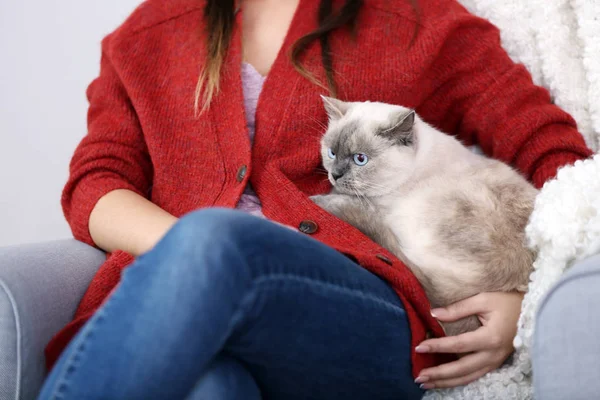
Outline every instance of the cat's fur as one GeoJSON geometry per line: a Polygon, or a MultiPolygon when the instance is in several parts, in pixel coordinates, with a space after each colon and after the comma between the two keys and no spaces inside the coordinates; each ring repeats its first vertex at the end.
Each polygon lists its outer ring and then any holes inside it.
{"type": "MultiPolygon", "coordinates": [[[[524,230],[532,210],[537,190],[515,171],[505,164],[473,153],[454,138],[439,131],[425,123],[411,110],[403,107],[374,102],[350,103],[324,97],[325,106],[329,116],[329,126],[322,140],[322,159],[333,187],[331,194],[311,197],[318,205],[361,230],[365,234],[404,261],[422,284],[433,307],[445,306],[481,292],[526,290],[534,256],[526,247],[524,230]],[[353,154],[362,153],[368,156],[368,162],[362,167],[353,162],[353,154]],[[329,149],[335,153],[335,159],[330,158],[329,149]],[[341,176],[336,181],[332,175],[341,176]]],[[[443,325],[447,334],[454,335],[478,328],[481,324],[475,316],[443,325]]]]}

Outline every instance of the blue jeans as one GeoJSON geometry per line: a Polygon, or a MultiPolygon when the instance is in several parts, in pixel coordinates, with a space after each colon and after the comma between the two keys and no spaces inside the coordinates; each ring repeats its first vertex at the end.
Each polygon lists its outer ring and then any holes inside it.
{"type": "Polygon", "coordinates": [[[411,377],[410,332],[402,302],[388,285],[338,252],[304,235],[271,222],[236,211],[212,209],[195,212],[182,218],[154,248],[125,270],[119,287],[69,345],[45,383],[39,399],[139,399],[274,400],[315,399],[419,399],[423,394],[411,377]]]}

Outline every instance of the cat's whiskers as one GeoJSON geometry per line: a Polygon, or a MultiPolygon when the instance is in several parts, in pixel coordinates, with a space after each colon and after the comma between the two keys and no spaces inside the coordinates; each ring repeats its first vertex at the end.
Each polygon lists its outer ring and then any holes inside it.
{"type": "Polygon", "coordinates": [[[381,189],[380,187],[374,184],[369,183],[360,181],[355,181],[355,185],[356,189],[360,192],[363,192],[370,189],[372,190],[376,190],[381,189]]]}
{"type": "Polygon", "coordinates": [[[313,116],[307,116],[310,121],[316,124],[319,129],[316,129],[323,132],[325,132],[327,129],[327,125],[322,121],[318,119],[313,116]]]}
{"type": "Polygon", "coordinates": [[[355,187],[352,187],[352,191],[355,193],[356,197],[359,201],[363,207],[368,208],[372,208],[373,205],[369,198],[359,192],[355,187]]]}
{"type": "Polygon", "coordinates": [[[362,198],[360,194],[357,189],[353,188],[352,189],[353,193],[354,191],[355,196],[358,200],[362,207],[366,207],[366,204],[364,203],[362,198]]]}
{"type": "Polygon", "coordinates": [[[386,194],[391,194],[396,193],[399,191],[397,189],[388,187],[390,186],[388,186],[383,185],[372,182],[357,181],[357,182],[361,187],[361,189],[371,189],[377,191],[378,196],[379,195],[386,194]]]}
{"type": "Polygon", "coordinates": [[[367,187],[380,188],[388,188],[388,186],[385,186],[385,185],[373,182],[363,181],[358,181],[356,182],[367,187]]]}

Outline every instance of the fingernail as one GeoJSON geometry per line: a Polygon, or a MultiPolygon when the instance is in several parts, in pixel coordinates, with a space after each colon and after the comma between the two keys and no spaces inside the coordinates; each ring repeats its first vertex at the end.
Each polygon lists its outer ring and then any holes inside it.
{"type": "Polygon", "coordinates": [[[442,310],[438,308],[439,309],[434,309],[430,310],[430,313],[432,317],[437,318],[437,316],[442,310]]]}
{"type": "Polygon", "coordinates": [[[427,390],[432,389],[436,386],[433,384],[428,383],[430,384],[425,383],[427,384],[422,384],[420,385],[420,389],[427,390]]]}
{"type": "Polygon", "coordinates": [[[417,383],[423,383],[427,381],[428,381],[429,378],[426,376],[420,376],[416,378],[414,382],[417,383]]]}
{"type": "Polygon", "coordinates": [[[416,347],[415,350],[418,353],[426,353],[430,350],[428,346],[427,346],[420,345],[416,347]]]}

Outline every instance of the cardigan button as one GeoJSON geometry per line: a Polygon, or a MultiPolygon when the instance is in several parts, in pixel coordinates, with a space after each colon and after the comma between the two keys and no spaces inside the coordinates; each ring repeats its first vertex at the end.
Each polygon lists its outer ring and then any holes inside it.
{"type": "Polygon", "coordinates": [[[238,170],[236,175],[236,179],[238,182],[242,182],[244,179],[247,171],[247,167],[246,165],[242,165],[238,170]]]}
{"type": "Polygon", "coordinates": [[[305,220],[300,223],[298,229],[302,232],[306,234],[311,234],[315,233],[318,229],[318,225],[313,221],[309,220],[305,220]]]}

